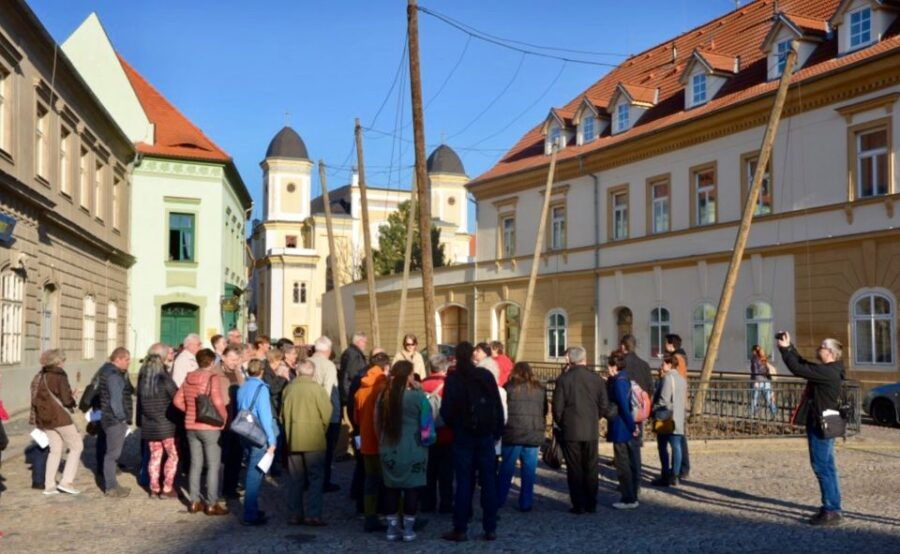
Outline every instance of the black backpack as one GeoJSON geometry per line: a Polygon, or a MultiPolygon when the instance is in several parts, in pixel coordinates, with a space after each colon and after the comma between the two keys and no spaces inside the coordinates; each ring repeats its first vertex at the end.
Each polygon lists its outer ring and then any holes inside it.
{"type": "Polygon", "coordinates": [[[93,376],[89,384],[85,389],[80,399],[78,408],[83,412],[86,413],[93,408],[100,408],[100,397],[99,392],[100,382],[101,368],[93,376]]]}
{"type": "Polygon", "coordinates": [[[490,435],[496,431],[496,411],[499,407],[495,403],[487,384],[484,379],[479,379],[475,374],[462,379],[465,392],[465,402],[464,427],[468,434],[479,437],[490,435]]]}

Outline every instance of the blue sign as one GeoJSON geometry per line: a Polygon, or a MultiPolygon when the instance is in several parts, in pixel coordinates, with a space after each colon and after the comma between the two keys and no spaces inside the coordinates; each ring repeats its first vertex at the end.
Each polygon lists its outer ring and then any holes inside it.
{"type": "Polygon", "coordinates": [[[11,243],[13,231],[17,222],[17,221],[14,217],[0,213],[0,242],[5,243],[11,243]]]}

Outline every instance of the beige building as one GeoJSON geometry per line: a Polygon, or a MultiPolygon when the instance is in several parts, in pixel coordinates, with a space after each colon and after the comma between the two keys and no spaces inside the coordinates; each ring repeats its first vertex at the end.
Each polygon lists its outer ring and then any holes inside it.
{"type": "Polygon", "coordinates": [[[73,385],[83,387],[114,347],[124,344],[128,311],[127,295],[128,269],[135,261],[129,253],[129,227],[130,175],[136,150],[23,0],[9,0],[0,11],[0,376],[0,397],[11,412],[26,408],[30,404],[29,384],[39,366],[39,352],[50,347],[62,347],[68,356],[66,367],[73,385]]]}
{"type": "MultiPolygon", "coordinates": [[[[844,342],[848,373],[868,384],[898,381],[899,216],[894,204],[900,196],[895,169],[900,118],[900,45],[896,3],[861,0],[783,0],[774,19],[771,2],[758,0],[632,57],[528,131],[494,167],[467,185],[478,205],[476,262],[436,271],[435,284],[439,341],[497,339],[510,343],[519,360],[558,361],[569,344],[583,344],[595,359],[612,350],[623,333],[635,333],[642,357],[657,356],[665,333],[681,334],[692,370],[701,367],[747,189],[791,39],[799,41],[799,56],[732,303],[716,368],[748,372],[750,346],[759,343],[771,353],[776,329],[791,330],[800,349],[811,356],[822,337],[833,336],[844,342]],[[546,240],[526,346],[516,344],[548,166],[550,146],[555,140],[560,149],[546,240]]],[[[398,278],[378,280],[380,324],[392,334],[397,317],[398,278]]],[[[344,292],[357,330],[369,327],[365,286],[356,285],[344,292]]],[[[409,332],[423,333],[420,292],[415,289],[406,319],[409,332]]]]}
{"type": "MultiPolygon", "coordinates": [[[[311,175],[313,168],[304,142],[292,128],[286,126],[273,138],[262,163],[264,193],[263,220],[254,226],[251,242],[255,265],[251,312],[255,314],[258,333],[276,338],[287,337],[299,343],[309,343],[323,333],[322,296],[332,288],[333,281],[328,261],[329,248],[322,196],[311,199],[311,175]]],[[[434,150],[428,160],[434,222],[440,229],[447,260],[452,264],[469,263],[471,235],[467,230],[468,224],[465,183],[469,182],[458,156],[445,144],[434,150]]],[[[350,184],[332,190],[329,195],[337,251],[341,252],[342,284],[359,279],[364,249],[359,187],[355,174],[350,184]]],[[[409,200],[409,191],[367,186],[370,224],[373,247],[377,248],[379,229],[402,202],[409,200]]],[[[329,330],[333,337],[337,331],[329,330]]]]}

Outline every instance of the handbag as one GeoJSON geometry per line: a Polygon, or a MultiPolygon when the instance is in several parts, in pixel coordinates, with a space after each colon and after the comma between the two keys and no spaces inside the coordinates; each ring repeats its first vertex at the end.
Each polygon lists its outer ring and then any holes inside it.
{"type": "Polygon", "coordinates": [[[557,470],[562,467],[562,453],[558,435],[558,431],[554,428],[550,442],[543,454],[542,459],[545,464],[552,469],[557,470]]]}
{"type": "Polygon", "coordinates": [[[79,408],[83,413],[87,413],[93,408],[98,407],[99,395],[99,385],[102,368],[95,373],[87,387],[85,389],[79,401],[79,408]]]}
{"type": "Polygon", "coordinates": [[[654,412],[653,430],[657,435],[670,434],[674,432],[675,428],[672,411],[669,408],[659,407],[654,412]]]}
{"type": "Polygon", "coordinates": [[[195,398],[195,420],[196,422],[218,427],[224,426],[224,420],[216,408],[211,399],[212,381],[218,377],[212,374],[208,381],[207,389],[205,394],[198,394],[195,398]]]}
{"type": "Polygon", "coordinates": [[[260,385],[254,395],[249,408],[239,411],[231,424],[229,430],[258,447],[266,446],[268,440],[265,432],[258,420],[254,414],[256,403],[261,390],[266,387],[260,385]]]}
{"type": "Polygon", "coordinates": [[[840,411],[827,410],[820,415],[820,427],[823,437],[827,439],[842,437],[846,437],[846,430],[847,422],[840,411]]]}

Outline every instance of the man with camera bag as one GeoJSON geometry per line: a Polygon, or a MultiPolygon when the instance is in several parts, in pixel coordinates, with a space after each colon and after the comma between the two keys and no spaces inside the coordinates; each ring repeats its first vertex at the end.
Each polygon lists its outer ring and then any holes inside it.
{"type": "Polygon", "coordinates": [[[844,434],[844,423],[839,411],[841,387],[845,369],[841,361],[843,345],[835,339],[829,338],[824,339],[817,350],[818,363],[808,361],[801,357],[792,342],[789,333],[783,331],[776,334],[777,343],[785,364],[791,373],[806,380],[806,388],[793,420],[806,425],[811,465],[820,485],[822,505],[818,513],[809,520],[810,524],[817,526],[838,526],[842,521],[839,478],[835,462],[834,447],[834,438],[844,434]]]}

